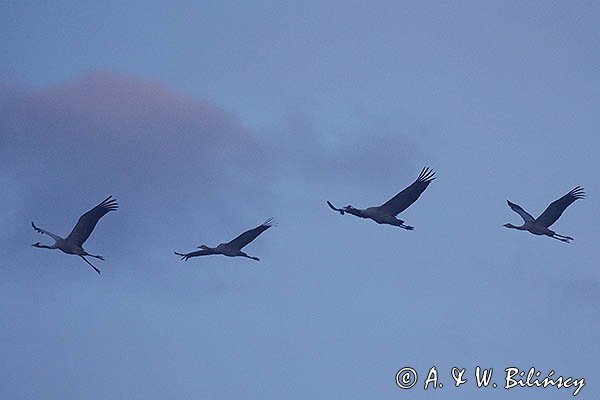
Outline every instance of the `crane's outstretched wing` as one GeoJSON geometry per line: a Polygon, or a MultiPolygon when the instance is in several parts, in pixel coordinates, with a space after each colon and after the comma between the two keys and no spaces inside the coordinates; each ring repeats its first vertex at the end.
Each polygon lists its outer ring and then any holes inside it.
{"type": "Polygon", "coordinates": [[[201,256],[216,254],[214,251],[208,250],[198,250],[200,251],[196,251],[188,253],[182,253],[174,252],[175,255],[181,256],[181,260],[185,260],[186,261],[190,258],[194,257],[201,256]]]}
{"type": "Polygon", "coordinates": [[[510,208],[515,212],[520,215],[525,222],[530,222],[528,223],[534,222],[535,218],[527,212],[520,206],[507,200],[507,202],[510,208]]]}
{"type": "Polygon", "coordinates": [[[559,199],[551,203],[546,209],[535,221],[546,227],[550,227],[554,223],[555,223],[567,207],[572,204],[575,200],[585,198],[585,193],[583,187],[577,186],[568,193],[559,199]]]}
{"type": "Polygon", "coordinates": [[[387,211],[392,214],[396,215],[405,210],[417,200],[421,194],[435,178],[434,176],[435,172],[427,167],[424,167],[417,179],[409,186],[382,205],[381,204],[380,209],[387,211]]]}
{"type": "Polygon", "coordinates": [[[110,211],[117,210],[118,206],[116,199],[111,199],[111,195],[95,207],[81,216],[76,225],[66,239],[68,241],[80,246],[87,240],[100,218],[110,211]]]}
{"type": "Polygon", "coordinates": [[[31,224],[35,231],[36,231],[41,234],[45,234],[50,236],[51,237],[56,241],[63,240],[59,236],[52,233],[43,229],[39,228],[35,225],[33,221],[32,220],[31,224]]]}
{"type": "Polygon", "coordinates": [[[333,210],[338,212],[342,215],[346,214],[344,213],[346,212],[342,209],[339,209],[334,206],[333,206],[331,202],[327,201],[328,206],[333,210]]]}
{"type": "Polygon", "coordinates": [[[243,233],[228,243],[227,244],[241,250],[245,246],[251,242],[263,232],[269,228],[274,225],[273,219],[269,217],[269,219],[259,226],[243,233]]]}

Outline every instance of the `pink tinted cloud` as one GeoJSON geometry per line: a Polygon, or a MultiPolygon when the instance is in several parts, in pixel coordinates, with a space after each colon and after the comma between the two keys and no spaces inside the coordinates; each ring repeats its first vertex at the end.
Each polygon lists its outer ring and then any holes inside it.
{"type": "Polygon", "coordinates": [[[202,187],[206,195],[210,191],[219,196],[227,189],[263,185],[269,161],[259,156],[262,146],[235,116],[208,102],[183,96],[159,84],[146,82],[122,75],[106,73],[96,73],[70,83],[33,91],[20,89],[4,91],[4,100],[0,105],[0,165],[25,184],[50,193],[57,187],[74,188],[85,184],[91,191],[94,187],[133,188],[152,191],[154,187],[174,186],[195,188],[202,187]]]}
{"type": "Polygon", "coordinates": [[[48,129],[67,140],[84,144],[89,141],[115,147],[120,146],[146,148],[159,146],[162,151],[174,150],[178,147],[193,147],[197,144],[200,150],[235,152],[255,144],[253,138],[232,115],[207,102],[183,96],[158,83],[151,83],[112,73],[98,72],[84,77],[71,83],[20,94],[9,100],[13,112],[24,114],[23,119],[33,122],[33,126],[27,126],[26,135],[45,136],[48,129]]]}
{"type": "Polygon", "coordinates": [[[38,90],[0,88],[0,166],[22,193],[19,202],[29,205],[25,209],[34,209],[40,200],[54,202],[72,199],[74,208],[84,198],[94,198],[114,194],[125,204],[135,204],[137,211],[175,208],[162,222],[196,218],[191,210],[213,210],[216,206],[235,218],[240,197],[249,211],[263,195],[270,183],[266,176],[270,161],[260,156],[262,146],[234,115],[208,102],[183,96],[162,85],[111,73],[95,73],[72,82],[38,90]]]}

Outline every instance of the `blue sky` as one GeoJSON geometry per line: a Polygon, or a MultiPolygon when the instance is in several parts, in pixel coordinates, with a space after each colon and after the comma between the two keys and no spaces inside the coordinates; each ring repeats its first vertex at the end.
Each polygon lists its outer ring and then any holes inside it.
{"type": "Polygon", "coordinates": [[[593,2],[463,2],[454,5],[429,2],[247,2],[243,3],[82,2],[62,1],[53,4],[6,2],[0,6],[0,179],[4,209],[0,231],[3,279],[0,283],[0,308],[5,324],[0,333],[0,397],[13,399],[312,398],[503,398],[560,399],[571,397],[570,389],[476,389],[471,381],[460,388],[451,388],[450,367],[493,367],[500,385],[503,368],[513,366],[587,379],[579,398],[588,398],[598,391],[598,258],[594,242],[600,236],[597,169],[600,90],[600,6],[593,2]],[[29,246],[44,239],[31,230],[30,222],[65,236],[81,214],[111,194],[119,200],[120,210],[103,218],[84,247],[106,257],[100,278],[78,258],[29,246]],[[324,201],[364,207],[381,204],[414,180],[425,164],[439,176],[402,218],[416,229],[410,232],[331,212],[324,201]],[[521,221],[506,205],[507,198],[537,216],[551,202],[581,184],[589,197],[572,205],[552,228],[576,239],[570,244],[505,229],[501,224],[521,221]],[[191,250],[201,242],[216,246],[270,217],[279,223],[246,248],[262,262],[213,256],[181,262],[171,252],[191,250]],[[394,385],[395,372],[406,365],[418,369],[421,382],[406,393],[394,385]],[[444,389],[422,391],[422,378],[436,364],[444,389]]]}

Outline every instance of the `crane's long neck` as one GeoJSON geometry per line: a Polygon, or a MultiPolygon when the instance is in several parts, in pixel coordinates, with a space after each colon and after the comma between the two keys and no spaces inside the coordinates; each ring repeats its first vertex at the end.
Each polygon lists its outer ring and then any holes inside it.
{"type": "Polygon", "coordinates": [[[210,247],[204,244],[197,246],[199,248],[203,250],[213,252],[214,255],[216,252],[216,248],[210,247]]]}
{"type": "Polygon", "coordinates": [[[344,211],[361,218],[366,218],[366,217],[363,210],[348,206],[344,208],[344,211]]]}
{"type": "Polygon", "coordinates": [[[526,225],[527,224],[524,224],[520,226],[516,226],[509,223],[508,223],[503,226],[505,227],[513,229],[522,230],[527,230],[526,225]]]}
{"type": "Polygon", "coordinates": [[[38,242],[38,243],[33,244],[32,246],[39,248],[52,249],[58,249],[57,242],[56,242],[52,245],[45,245],[38,242]]]}

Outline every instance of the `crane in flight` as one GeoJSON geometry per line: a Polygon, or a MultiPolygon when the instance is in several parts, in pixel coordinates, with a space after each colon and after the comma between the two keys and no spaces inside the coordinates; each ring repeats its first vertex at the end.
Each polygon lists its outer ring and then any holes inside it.
{"type": "Polygon", "coordinates": [[[350,205],[340,208],[336,208],[331,202],[327,201],[327,203],[331,209],[343,215],[347,213],[354,215],[361,218],[369,218],[379,224],[387,224],[399,227],[408,230],[413,230],[415,227],[405,225],[403,220],[396,219],[396,216],[414,203],[428,186],[435,178],[435,172],[428,167],[424,167],[416,180],[409,186],[382,205],[365,209],[358,209],[350,205]]]}
{"type": "Polygon", "coordinates": [[[577,200],[585,198],[585,193],[583,187],[577,186],[565,195],[551,203],[539,217],[535,218],[527,212],[520,206],[507,200],[508,206],[523,218],[524,224],[520,226],[516,226],[509,223],[503,225],[504,227],[514,229],[527,231],[535,235],[545,235],[567,243],[574,240],[572,237],[561,235],[548,228],[557,221],[567,207],[577,200]]]}
{"type": "Polygon", "coordinates": [[[212,248],[203,244],[197,247],[202,250],[186,253],[173,252],[177,255],[181,256],[181,260],[187,261],[189,258],[208,255],[219,254],[231,257],[244,257],[259,261],[261,260],[258,257],[250,256],[241,250],[244,247],[250,243],[262,233],[274,225],[273,219],[270,218],[259,226],[244,232],[229,242],[220,244],[216,247],[212,248]]]}
{"type": "Polygon", "coordinates": [[[58,249],[65,253],[79,256],[99,274],[102,272],[84,257],[88,256],[99,259],[104,260],[103,256],[89,254],[83,249],[82,245],[86,241],[101,218],[110,211],[117,210],[118,206],[116,199],[112,199],[112,196],[109,196],[99,204],[81,216],[73,229],[66,239],[46,230],[37,227],[32,220],[31,224],[34,230],[41,234],[45,234],[51,237],[56,242],[52,245],[45,245],[38,242],[32,245],[33,247],[51,249],[58,249]]]}

